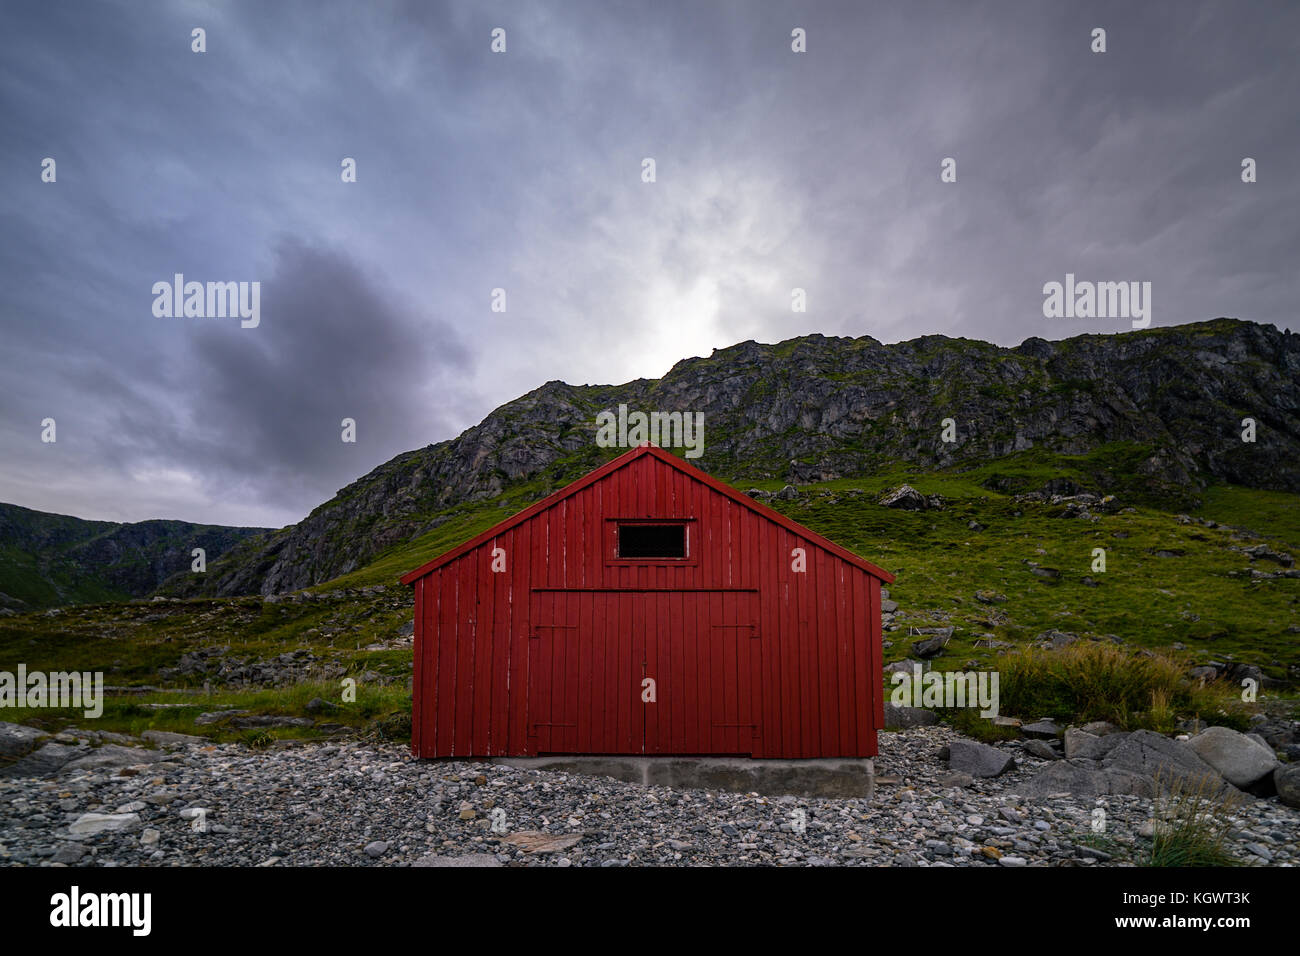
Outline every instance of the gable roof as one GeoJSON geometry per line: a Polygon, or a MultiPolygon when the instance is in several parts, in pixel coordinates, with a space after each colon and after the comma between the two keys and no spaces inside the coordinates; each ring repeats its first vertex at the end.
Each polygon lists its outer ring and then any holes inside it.
{"type": "Polygon", "coordinates": [[[409,584],[518,525],[645,455],[651,455],[734,502],[767,519],[887,583],[895,581],[893,575],[854,553],[717,479],[657,446],[644,443],[617,457],[543,499],[417,568],[400,577],[401,584],[409,584]]]}

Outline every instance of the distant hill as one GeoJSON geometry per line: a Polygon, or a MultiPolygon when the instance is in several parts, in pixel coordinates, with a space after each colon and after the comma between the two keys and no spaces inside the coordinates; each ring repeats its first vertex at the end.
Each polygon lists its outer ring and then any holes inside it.
{"type": "Polygon", "coordinates": [[[19,611],[70,604],[150,596],[169,576],[190,570],[192,548],[203,548],[209,561],[224,555],[239,542],[269,533],[268,529],[223,527],[168,520],[152,520],[135,523],[103,522],[40,512],[0,502],[0,610],[19,611]]]}
{"type": "Polygon", "coordinates": [[[1073,477],[1049,491],[1086,490],[1190,509],[1209,484],[1300,493],[1300,336],[1243,320],[1220,320],[1111,335],[1082,335],[1054,343],[1034,337],[1014,348],[934,335],[887,346],[872,338],[798,337],[773,346],[747,342],[679,362],[662,378],[608,386],[572,386],[555,380],[497,409],[457,438],[397,456],[339,492],[295,526],[242,542],[203,576],[181,575],[164,588],[173,595],[272,594],[316,585],[364,568],[381,554],[439,528],[449,509],[506,497],[535,499],[622,451],[596,447],[596,414],[624,403],[633,410],[702,412],[705,416],[704,455],[692,463],[736,484],[776,480],[794,483],[865,478],[906,470],[922,473],[980,468],[985,488],[1007,494],[1035,490],[1066,468],[1073,477]],[[1241,420],[1249,416],[1257,422],[1257,442],[1241,442],[1241,420]],[[956,442],[941,441],[942,421],[950,417],[956,424],[956,442]]]}
{"type": "Polygon", "coordinates": [[[993,493],[1090,491],[1170,510],[1193,510],[1211,485],[1300,494],[1300,336],[1247,321],[1219,320],[1110,335],[1082,335],[1054,343],[1034,337],[1013,348],[936,335],[887,346],[872,338],[797,337],[772,346],[749,341],[677,363],[663,378],[602,386],[573,386],[554,380],[497,409],[454,439],[399,455],[346,487],[299,523],[276,531],[156,521],[128,525],[86,521],[0,505],[0,606],[36,606],[163,594],[183,597],[286,593],[380,566],[394,576],[429,545],[448,546],[550,492],[623,450],[596,446],[597,414],[624,404],[633,410],[704,413],[704,454],[692,463],[736,485],[903,479],[917,475],[965,475],[993,493]],[[207,548],[207,574],[189,573],[191,548],[207,548]],[[1256,442],[1241,441],[1241,420],[1256,420],[1256,442]],[[945,418],[954,420],[956,442],[941,440],[945,418]]]}

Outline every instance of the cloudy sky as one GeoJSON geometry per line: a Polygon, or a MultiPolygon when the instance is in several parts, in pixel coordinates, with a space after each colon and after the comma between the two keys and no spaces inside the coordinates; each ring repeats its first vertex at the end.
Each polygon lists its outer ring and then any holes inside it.
{"type": "Polygon", "coordinates": [[[662,375],[676,360],[748,339],[771,342],[810,332],[900,341],[932,332],[1001,342],[1128,329],[1128,319],[1044,319],[1043,283],[1065,279],[1151,281],[1153,326],[1227,315],[1294,328],[1300,278],[1300,7],[1293,3],[765,2],[271,3],[5,2],[0,14],[0,501],[93,519],[171,518],[226,524],[283,526],[396,453],[452,437],[499,405],[551,379],[599,384],[662,375]],[[154,282],[260,281],[260,321],[154,315],[154,282]],[[341,419],[356,419],[357,442],[341,442],[341,419]],[[1242,158],[1256,160],[1258,182],[1241,182],[1242,158]],[[791,310],[791,289],[806,289],[807,311],[791,310]],[[940,182],[944,158],[956,160],[956,182],[940,182]],[[1091,52],[1095,27],[1106,29],[1106,53],[1091,52]],[[793,29],[806,30],[806,53],[791,51],[793,29]],[[356,182],[342,182],[343,158],[356,160],[356,182]],[[206,52],[193,52],[193,28],[206,30],[206,52]],[[45,418],[56,420],[56,442],[41,441],[45,418]],[[505,29],[505,53],[491,51],[496,27],[505,29]],[[492,311],[494,289],[505,289],[505,312],[492,311]],[[42,180],[45,158],[55,159],[55,182],[42,180]],[[655,182],[643,182],[644,159],[655,160],[655,182]]]}

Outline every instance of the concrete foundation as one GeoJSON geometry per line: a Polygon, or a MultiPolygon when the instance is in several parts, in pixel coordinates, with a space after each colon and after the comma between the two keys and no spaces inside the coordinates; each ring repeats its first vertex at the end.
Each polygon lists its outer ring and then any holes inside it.
{"type": "Polygon", "coordinates": [[[874,792],[873,760],[869,758],[829,758],[798,760],[757,759],[737,757],[553,756],[526,758],[492,758],[490,762],[519,768],[568,772],[611,777],[625,782],[667,787],[724,790],[772,795],[872,799],[874,792]]]}

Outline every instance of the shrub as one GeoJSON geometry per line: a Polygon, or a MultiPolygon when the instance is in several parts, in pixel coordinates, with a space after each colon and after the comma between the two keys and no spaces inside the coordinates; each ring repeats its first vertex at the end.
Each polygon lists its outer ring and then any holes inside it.
{"type": "Polygon", "coordinates": [[[1232,826],[1229,815],[1237,804],[1238,798],[1230,793],[1225,797],[1218,792],[1219,783],[1209,776],[1193,781],[1182,779],[1166,780],[1157,772],[1156,784],[1159,795],[1154,802],[1154,830],[1151,852],[1147,865],[1162,867],[1236,866],[1239,862],[1226,850],[1225,843],[1232,826]]]}
{"type": "Polygon", "coordinates": [[[1183,664],[1173,658],[1149,652],[1133,652],[1110,643],[1079,642],[1057,651],[1030,647],[998,656],[1000,711],[1030,718],[1047,716],[1063,721],[1106,720],[1125,728],[1146,727],[1167,732],[1174,729],[1175,714],[1216,713],[1215,720],[1234,711],[1222,688],[1196,686],[1185,677],[1183,664]]]}
{"type": "Polygon", "coordinates": [[[252,749],[265,749],[271,746],[274,742],[274,737],[268,732],[264,730],[253,730],[246,734],[243,739],[245,744],[252,749]]]}

